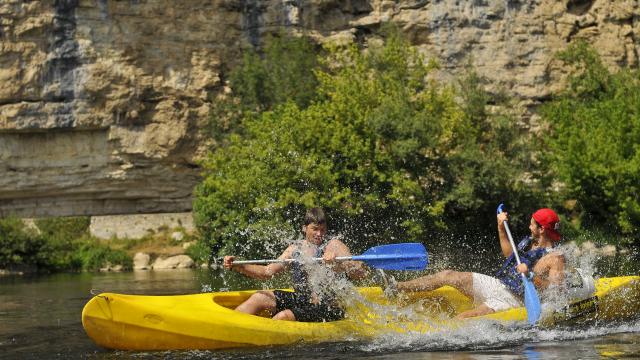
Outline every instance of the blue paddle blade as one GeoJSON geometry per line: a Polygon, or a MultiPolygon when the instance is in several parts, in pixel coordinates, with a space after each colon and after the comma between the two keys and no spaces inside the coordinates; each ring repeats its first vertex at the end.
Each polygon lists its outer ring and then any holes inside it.
{"type": "Polygon", "coordinates": [[[527,313],[528,320],[531,325],[533,325],[537,322],[540,317],[541,313],[541,304],[537,293],[534,284],[527,278],[523,276],[524,294],[524,300],[527,313]]]}
{"type": "Polygon", "coordinates": [[[382,245],[371,248],[361,255],[353,256],[352,260],[362,261],[371,267],[386,270],[421,270],[425,269],[428,263],[428,257],[426,249],[422,243],[400,243],[398,244],[382,245]]]}

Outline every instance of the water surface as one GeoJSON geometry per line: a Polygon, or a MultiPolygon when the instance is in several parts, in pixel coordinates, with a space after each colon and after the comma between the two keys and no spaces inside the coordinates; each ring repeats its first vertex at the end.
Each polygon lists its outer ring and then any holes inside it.
{"type": "Polygon", "coordinates": [[[580,328],[541,330],[530,328],[506,328],[498,325],[484,324],[458,331],[434,334],[394,334],[364,342],[348,342],[310,345],[306,344],[273,347],[210,351],[129,352],[102,349],[93,343],[83,331],[80,318],[82,307],[91,298],[90,290],[137,294],[184,294],[228,288],[255,288],[263,285],[257,282],[247,282],[237,276],[227,276],[223,279],[218,272],[202,270],[173,270],[94,274],[62,274],[33,277],[0,278],[0,358],[9,359],[40,358],[86,358],[109,359],[129,358],[144,359],[202,359],[217,358],[221,359],[242,358],[250,359],[279,358],[329,359],[358,358],[399,359],[405,360],[454,358],[471,359],[555,359],[640,358],[640,320],[618,324],[596,325],[580,328]]]}

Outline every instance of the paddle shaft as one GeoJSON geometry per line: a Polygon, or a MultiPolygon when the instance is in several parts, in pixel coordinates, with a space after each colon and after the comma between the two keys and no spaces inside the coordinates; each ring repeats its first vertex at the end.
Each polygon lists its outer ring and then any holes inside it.
{"type": "MultiPolygon", "coordinates": [[[[521,263],[515,244],[508,225],[506,219],[503,223],[509,241],[512,248],[513,253],[515,257],[517,265],[520,265],[521,263]]],[[[526,280],[525,274],[521,273],[522,278],[526,280]]]]}
{"type": "MultiPolygon", "coordinates": [[[[233,261],[233,265],[257,264],[260,265],[276,263],[289,263],[296,262],[296,259],[265,259],[261,260],[245,260],[233,261]]],[[[336,257],[335,260],[338,261],[347,261],[352,259],[352,256],[345,256],[343,257],[336,257]]],[[[322,261],[322,258],[313,258],[312,261],[322,261]]]]}
{"type": "MultiPolygon", "coordinates": [[[[428,265],[428,257],[425,246],[420,243],[400,243],[396,244],[381,245],[370,248],[361,255],[345,256],[336,257],[333,261],[361,261],[373,268],[387,270],[422,270],[428,265]]],[[[265,260],[245,260],[233,261],[233,264],[241,265],[248,264],[254,264],[261,265],[277,263],[290,263],[298,261],[305,261],[305,259],[267,259],[265,260]]],[[[313,258],[309,260],[316,262],[323,261],[323,258],[313,258]]]]}
{"type": "MultiPolygon", "coordinates": [[[[535,324],[539,318],[541,313],[541,307],[539,298],[534,285],[523,273],[520,273],[522,278],[524,294],[524,303],[527,313],[528,320],[531,325],[535,324]]],[[[504,219],[503,224],[515,258],[518,266],[521,262],[507,222],[504,219]]],[[[498,214],[502,212],[503,204],[500,204],[497,210],[498,214]]]]}
{"type": "MultiPolygon", "coordinates": [[[[508,225],[506,219],[503,223],[509,241],[514,255],[518,266],[519,264],[520,266],[521,262],[515,244],[508,225]]],[[[524,276],[524,274],[521,275],[524,276]]]]}

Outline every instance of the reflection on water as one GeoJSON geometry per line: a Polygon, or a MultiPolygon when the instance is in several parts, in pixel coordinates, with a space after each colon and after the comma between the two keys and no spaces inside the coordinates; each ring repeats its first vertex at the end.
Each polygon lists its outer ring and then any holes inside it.
{"type": "Polygon", "coordinates": [[[225,350],[227,351],[173,351],[132,353],[121,351],[95,353],[91,357],[101,359],[131,358],[144,359],[245,359],[249,360],[291,358],[311,359],[381,359],[396,360],[447,359],[480,360],[513,359],[535,360],[540,359],[634,359],[640,357],[640,332],[633,333],[619,333],[578,339],[537,342],[527,342],[516,344],[508,344],[491,348],[444,350],[432,350],[399,346],[395,346],[372,350],[369,344],[358,342],[349,342],[325,344],[301,344],[286,346],[225,350]]]}
{"type": "Polygon", "coordinates": [[[208,281],[209,271],[159,271],[95,274],[58,274],[49,276],[0,278],[0,358],[13,358],[34,357],[39,354],[66,357],[72,355],[89,354],[102,351],[88,339],[82,328],[80,319],[82,307],[91,297],[90,290],[106,291],[139,294],[177,294],[199,292],[202,283],[208,281]]]}
{"type": "Polygon", "coordinates": [[[82,307],[91,298],[90,290],[135,294],[183,294],[227,288],[240,289],[283,286],[287,276],[265,283],[249,281],[234,273],[226,273],[224,279],[218,272],[201,270],[171,270],[97,274],[61,274],[46,276],[0,278],[0,358],[14,359],[31,358],[72,358],[85,357],[110,359],[135,357],[141,359],[226,358],[303,358],[310,359],[341,358],[428,359],[455,358],[487,359],[606,358],[615,358],[640,356],[640,321],[622,324],[591,328],[543,330],[528,328],[513,328],[487,323],[462,331],[434,334],[399,334],[384,336],[371,341],[311,345],[300,344],[292,346],[228,350],[224,351],[181,351],[146,353],[136,353],[106,350],[98,347],[87,337],[82,328],[80,318],[82,307]]]}

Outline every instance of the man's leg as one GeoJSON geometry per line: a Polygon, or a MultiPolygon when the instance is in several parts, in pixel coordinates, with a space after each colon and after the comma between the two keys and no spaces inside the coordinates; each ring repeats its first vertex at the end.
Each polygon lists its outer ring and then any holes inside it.
{"type": "Polygon", "coordinates": [[[259,314],[264,311],[269,311],[271,315],[275,312],[276,306],[276,301],[275,296],[272,291],[259,291],[254,293],[251,297],[234,309],[240,312],[255,315],[259,314]]]}
{"type": "Polygon", "coordinates": [[[408,281],[397,283],[397,289],[400,291],[407,291],[411,292],[420,291],[430,291],[446,285],[454,287],[467,296],[473,298],[473,287],[472,272],[460,272],[449,270],[445,270],[435,274],[422,277],[408,281]]]}
{"type": "Polygon", "coordinates": [[[277,313],[273,318],[275,320],[295,321],[296,321],[296,319],[295,315],[291,310],[287,309],[277,313]]]}
{"type": "Polygon", "coordinates": [[[470,310],[465,311],[455,316],[456,319],[462,319],[471,317],[480,316],[493,313],[495,312],[494,310],[485,304],[481,304],[475,308],[470,310]]]}

